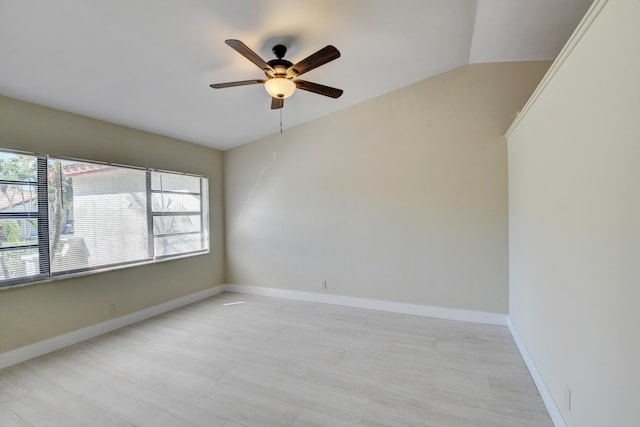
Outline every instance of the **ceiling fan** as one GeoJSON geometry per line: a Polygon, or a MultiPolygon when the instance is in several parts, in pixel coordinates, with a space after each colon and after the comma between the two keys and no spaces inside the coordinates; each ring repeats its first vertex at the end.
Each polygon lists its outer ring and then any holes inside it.
{"type": "Polygon", "coordinates": [[[283,45],[275,45],[272,50],[276,58],[266,62],[258,55],[242,42],[238,40],[229,39],[224,42],[265,72],[267,79],[260,79],[211,84],[210,87],[215,89],[256,84],[263,84],[266,90],[272,98],[271,109],[281,109],[284,105],[284,99],[292,95],[296,88],[337,99],[343,94],[343,90],[330,87],[307,81],[295,79],[299,76],[340,57],[340,52],[333,46],[329,45],[323,48],[295,64],[284,58],[287,48],[283,45]]]}

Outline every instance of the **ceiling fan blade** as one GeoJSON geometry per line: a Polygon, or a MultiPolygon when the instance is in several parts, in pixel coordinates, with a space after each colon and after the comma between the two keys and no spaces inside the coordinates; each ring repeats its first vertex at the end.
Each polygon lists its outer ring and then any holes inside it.
{"type": "Polygon", "coordinates": [[[248,85],[264,83],[266,81],[257,79],[255,80],[248,80],[231,82],[221,83],[211,84],[210,87],[216,89],[226,88],[231,87],[248,85]]]}
{"type": "Polygon", "coordinates": [[[343,90],[331,87],[326,86],[319,84],[302,80],[295,80],[294,82],[297,88],[303,90],[326,96],[333,98],[338,98],[343,94],[343,90]]]}
{"type": "Polygon", "coordinates": [[[287,69],[287,78],[295,77],[303,74],[316,68],[340,57],[340,53],[339,50],[330,44],[311,55],[295,64],[294,64],[287,69]]]}
{"type": "Polygon", "coordinates": [[[279,109],[283,108],[284,104],[284,99],[280,98],[276,98],[272,97],[271,108],[272,109],[279,109]]]}
{"type": "Polygon", "coordinates": [[[228,39],[224,42],[246,58],[257,66],[266,73],[274,73],[273,68],[257,54],[242,42],[239,40],[232,39],[228,39]]]}

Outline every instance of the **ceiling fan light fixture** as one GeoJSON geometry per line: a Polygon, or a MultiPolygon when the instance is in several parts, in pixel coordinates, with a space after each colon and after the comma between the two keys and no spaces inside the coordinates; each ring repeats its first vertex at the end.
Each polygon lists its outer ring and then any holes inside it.
{"type": "Polygon", "coordinates": [[[284,77],[275,77],[268,80],[264,83],[264,87],[271,97],[279,99],[283,99],[287,98],[293,94],[296,88],[296,84],[291,80],[284,77]]]}

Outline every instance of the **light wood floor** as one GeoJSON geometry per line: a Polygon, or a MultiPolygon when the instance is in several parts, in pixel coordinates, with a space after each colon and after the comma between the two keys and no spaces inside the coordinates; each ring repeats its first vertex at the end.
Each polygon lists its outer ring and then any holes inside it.
{"type": "Polygon", "coordinates": [[[507,328],[231,293],[224,294],[0,371],[0,426],[219,426],[230,427],[253,426],[437,426],[530,427],[553,426],[507,328]],[[245,304],[222,305],[240,300],[245,304]]]}

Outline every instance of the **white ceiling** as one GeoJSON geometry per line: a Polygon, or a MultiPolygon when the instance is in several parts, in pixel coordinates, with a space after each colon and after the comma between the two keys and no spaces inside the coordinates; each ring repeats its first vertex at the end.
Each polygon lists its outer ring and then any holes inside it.
{"type": "Polygon", "coordinates": [[[341,51],[342,57],[306,74],[303,79],[343,89],[345,94],[337,100],[299,90],[286,101],[283,116],[285,129],[467,63],[554,59],[593,0],[313,0],[297,1],[249,0],[0,0],[0,94],[220,149],[228,149],[279,131],[279,111],[270,110],[270,98],[260,85],[211,90],[209,83],[264,78],[262,71],[223,42],[229,38],[240,39],[266,60],[272,59],[271,46],[282,42],[290,47],[285,58],[294,63],[330,43],[341,51]]]}

